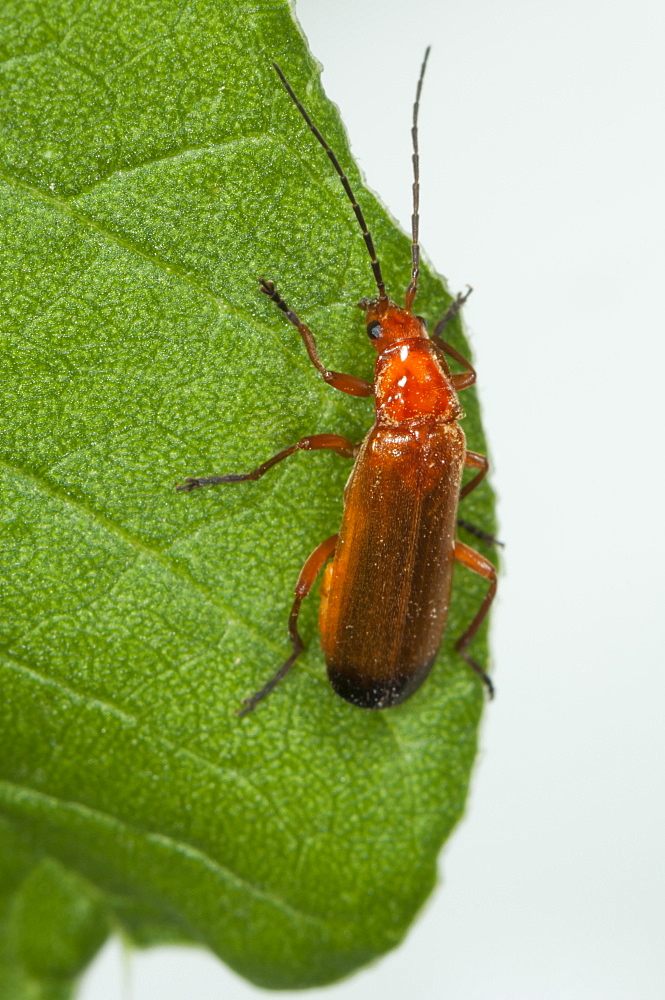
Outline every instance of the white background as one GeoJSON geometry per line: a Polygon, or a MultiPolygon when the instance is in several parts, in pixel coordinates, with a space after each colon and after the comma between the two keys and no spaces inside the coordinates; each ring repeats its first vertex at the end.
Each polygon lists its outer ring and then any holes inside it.
{"type": "MultiPolygon", "coordinates": [[[[665,698],[662,575],[664,544],[662,420],[665,360],[662,291],[665,272],[665,4],[638,0],[298,0],[298,15],[324,71],[326,92],[338,104],[369,182],[405,227],[410,215],[409,117],[419,65],[426,43],[433,46],[421,111],[422,244],[453,289],[476,287],[466,309],[491,447],[506,565],[493,623],[497,700],[488,708],[468,813],[443,858],[444,881],[401,949],[341,985],[309,994],[329,1000],[429,1000],[440,996],[454,1000],[663,1000],[665,886],[663,768],[665,698]]],[[[124,958],[117,942],[107,946],[83,982],[81,1000],[246,1000],[266,994],[244,983],[211,957],[191,949],[160,949],[124,958]]]]}

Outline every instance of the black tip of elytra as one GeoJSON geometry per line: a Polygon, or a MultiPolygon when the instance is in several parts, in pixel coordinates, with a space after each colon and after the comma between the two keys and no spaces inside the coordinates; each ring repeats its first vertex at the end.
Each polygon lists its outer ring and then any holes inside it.
{"type": "Polygon", "coordinates": [[[392,707],[398,705],[410,697],[421,684],[429,672],[434,661],[433,660],[413,671],[383,679],[365,678],[338,670],[333,666],[328,667],[329,680],[336,693],[346,701],[360,708],[376,710],[392,707]]]}

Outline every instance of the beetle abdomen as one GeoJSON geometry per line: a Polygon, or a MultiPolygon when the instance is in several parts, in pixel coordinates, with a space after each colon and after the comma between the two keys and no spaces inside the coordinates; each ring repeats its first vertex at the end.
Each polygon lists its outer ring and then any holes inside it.
{"type": "Polygon", "coordinates": [[[407,698],[425,679],[436,657],[446,623],[451,588],[457,505],[465,452],[464,434],[456,424],[436,420],[408,421],[397,425],[377,424],[363,444],[346,489],[343,521],[334,557],[325,574],[319,623],[330,682],[343,699],[365,708],[386,708],[407,698]]]}

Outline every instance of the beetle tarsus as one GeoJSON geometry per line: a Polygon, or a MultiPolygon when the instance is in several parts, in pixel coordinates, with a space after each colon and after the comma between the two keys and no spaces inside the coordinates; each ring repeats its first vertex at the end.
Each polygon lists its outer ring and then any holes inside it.
{"type": "Polygon", "coordinates": [[[298,647],[294,651],[272,678],[258,691],[252,696],[243,699],[241,708],[235,711],[238,717],[243,717],[252,712],[257,705],[274,690],[277,685],[291,668],[303,649],[302,641],[298,647]]]}
{"type": "Polygon", "coordinates": [[[491,678],[477,661],[463,651],[457,650],[465,661],[481,679],[486,688],[489,700],[493,700],[495,696],[495,689],[491,678]]]}
{"type": "Polygon", "coordinates": [[[505,543],[499,540],[492,534],[487,532],[462,518],[457,518],[457,524],[458,526],[487,544],[496,546],[505,547],[505,543]]]}
{"type": "Polygon", "coordinates": [[[186,477],[182,484],[176,484],[175,489],[179,491],[191,491],[197,488],[225,483],[242,481],[251,477],[251,474],[228,474],[230,475],[205,477],[199,478],[186,477]]]}
{"type": "Polygon", "coordinates": [[[460,311],[463,306],[469,297],[473,290],[472,286],[468,285],[466,293],[458,293],[454,300],[436,325],[435,330],[435,335],[439,336],[460,311]]]}

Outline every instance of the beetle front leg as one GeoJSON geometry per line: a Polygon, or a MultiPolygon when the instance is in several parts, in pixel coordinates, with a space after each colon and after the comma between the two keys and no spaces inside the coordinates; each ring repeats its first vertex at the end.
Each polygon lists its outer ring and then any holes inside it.
{"type": "Polygon", "coordinates": [[[470,285],[465,294],[459,293],[447,311],[437,323],[431,338],[444,353],[455,360],[463,366],[465,371],[461,373],[451,375],[451,379],[454,389],[458,392],[476,383],[477,376],[475,370],[469,361],[451,345],[442,339],[441,335],[448,324],[457,314],[472,292],[470,285]]]}
{"type": "Polygon", "coordinates": [[[472,286],[467,286],[467,291],[464,293],[458,293],[454,300],[444,314],[436,324],[434,332],[434,337],[439,339],[444,330],[460,311],[463,306],[471,294],[473,290],[472,286]]]}
{"type": "Polygon", "coordinates": [[[373,395],[374,391],[373,385],[358,377],[328,370],[323,365],[320,359],[313,334],[294,311],[290,309],[277,290],[274,282],[260,277],[259,282],[260,290],[270,298],[285,314],[291,323],[296,327],[302,338],[311,361],[323,379],[334,388],[349,395],[365,397],[373,395]]]}

